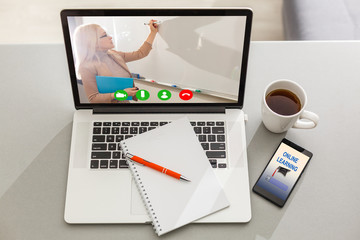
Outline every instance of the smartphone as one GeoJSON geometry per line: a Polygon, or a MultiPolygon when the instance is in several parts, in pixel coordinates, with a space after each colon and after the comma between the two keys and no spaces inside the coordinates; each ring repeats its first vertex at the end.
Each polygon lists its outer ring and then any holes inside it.
{"type": "Polygon", "coordinates": [[[283,207],[303,172],[311,159],[313,154],[307,150],[284,138],[281,142],[276,150],[262,173],[253,188],[253,191],[268,200],[280,207],[283,207]]]}

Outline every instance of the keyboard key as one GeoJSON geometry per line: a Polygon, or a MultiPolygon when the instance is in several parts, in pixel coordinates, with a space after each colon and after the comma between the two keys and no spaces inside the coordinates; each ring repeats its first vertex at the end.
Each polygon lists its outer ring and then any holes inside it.
{"type": "Polygon", "coordinates": [[[155,129],[157,127],[148,127],[148,131],[155,129]]]}
{"type": "Polygon", "coordinates": [[[119,163],[119,168],[128,168],[128,164],[126,160],[120,160],[119,163]]]}
{"type": "Polygon", "coordinates": [[[110,160],[110,168],[118,168],[118,160],[110,160]]]}
{"type": "Polygon", "coordinates": [[[132,121],[131,126],[140,126],[140,122],[133,122],[132,121]]]}
{"type": "Polygon", "coordinates": [[[102,130],[102,134],[110,134],[110,128],[108,127],[104,127],[102,130]]]}
{"type": "Polygon", "coordinates": [[[101,144],[99,143],[97,144],[92,144],[92,150],[107,150],[107,144],[105,143],[101,144]]]}
{"type": "Polygon", "coordinates": [[[211,128],[209,127],[203,127],[203,133],[206,134],[210,134],[211,132],[211,128]]]}
{"type": "Polygon", "coordinates": [[[92,169],[96,169],[99,168],[99,160],[91,160],[90,168],[92,169]]]}
{"type": "Polygon", "coordinates": [[[114,135],[107,135],[106,137],[106,141],[109,142],[114,142],[115,140],[115,139],[114,135]]]}
{"type": "Polygon", "coordinates": [[[203,148],[203,150],[209,150],[209,143],[201,143],[201,145],[203,148]]]}
{"type": "Polygon", "coordinates": [[[93,138],[93,142],[105,142],[105,136],[103,135],[94,135],[93,138]]]}
{"type": "Polygon", "coordinates": [[[123,121],[122,126],[130,126],[130,122],[124,122],[123,121]]]}
{"type": "Polygon", "coordinates": [[[225,142],[225,135],[217,135],[217,141],[220,142],[225,142]]]}
{"type": "Polygon", "coordinates": [[[195,134],[201,134],[202,132],[202,128],[200,127],[194,127],[195,134]]]}
{"type": "Polygon", "coordinates": [[[206,125],[209,126],[215,126],[215,122],[211,121],[212,122],[207,122],[206,125]]]}
{"type": "Polygon", "coordinates": [[[138,128],[136,127],[131,127],[130,130],[130,134],[138,134],[138,128]]]}
{"type": "Polygon", "coordinates": [[[108,168],[109,161],[107,160],[100,160],[100,168],[104,168],[102,169],[107,168],[108,168]]]}
{"type": "Polygon", "coordinates": [[[226,163],[219,163],[218,166],[218,168],[226,168],[227,164],[226,166],[226,163]]]}
{"type": "Polygon", "coordinates": [[[224,122],[216,122],[216,126],[224,126],[224,122]]]}
{"type": "Polygon", "coordinates": [[[116,150],[117,144],[115,143],[110,143],[108,146],[108,150],[116,150]]]}
{"type": "Polygon", "coordinates": [[[217,164],[217,160],[215,159],[209,159],[209,162],[212,164],[217,164]]]}
{"type": "Polygon", "coordinates": [[[139,134],[143,133],[147,131],[147,127],[140,127],[139,130],[139,134]]]}
{"type": "Polygon", "coordinates": [[[160,124],[157,122],[152,122],[151,121],[150,126],[158,126],[160,124]]]}
{"type": "Polygon", "coordinates": [[[121,156],[121,152],[112,152],[112,158],[115,159],[120,159],[121,156]]]}
{"type": "Polygon", "coordinates": [[[130,138],[134,136],[132,135],[125,135],[125,139],[129,139],[130,138]]]}
{"type": "Polygon", "coordinates": [[[122,135],[116,135],[116,142],[120,142],[120,141],[124,140],[124,136],[122,135]]]}
{"type": "Polygon", "coordinates": [[[206,142],[206,135],[198,135],[199,142],[206,142]]]}
{"type": "Polygon", "coordinates": [[[121,127],[121,134],[128,134],[129,132],[129,128],[127,127],[121,127]]]}
{"type": "Polygon", "coordinates": [[[215,159],[210,159],[209,161],[212,167],[213,168],[217,168],[217,160],[215,159]]]}
{"type": "Polygon", "coordinates": [[[149,122],[141,122],[141,126],[149,126],[149,122]]]}
{"type": "Polygon", "coordinates": [[[101,127],[94,127],[93,130],[93,134],[101,134],[101,127]]]}
{"type": "Polygon", "coordinates": [[[120,128],[118,127],[113,127],[111,131],[111,134],[119,134],[120,130],[120,128]]]}
{"type": "Polygon", "coordinates": [[[215,142],[216,140],[216,136],[214,135],[208,135],[208,141],[211,142],[215,142]]]}
{"type": "Polygon", "coordinates": [[[102,126],[102,122],[94,122],[94,124],[92,125],[97,126],[102,126]]]}
{"type": "Polygon", "coordinates": [[[110,159],[111,157],[111,152],[92,152],[91,154],[91,158],[94,159],[110,159]]]}
{"type": "Polygon", "coordinates": [[[210,148],[212,150],[225,150],[225,143],[211,143],[210,148]]]}
{"type": "Polygon", "coordinates": [[[192,122],[194,121],[190,122],[192,126],[196,126],[196,122],[192,122]]]}
{"type": "Polygon", "coordinates": [[[105,122],[104,121],[103,126],[111,126],[111,122],[105,122]]]}
{"type": "Polygon", "coordinates": [[[113,122],[113,126],[121,126],[121,123],[119,122],[113,122]]]}
{"type": "Polygon", "coordinates": [[[224,151],[206,151],[206,154],[208,158],[226,158],[226,152],[224,151]]]}
{"type": "Polygon", "coordinates": [[[205,122],[197,122],[197,126],[205,126],[205,122]]]}
{"type": "Polygon", "coordinates": [[[162,126],[168,124],[168,122],[160,122],[160,126],[162,126]]]}
{"type": "Polygon", "coordinates": [[[212,133],[215,134],[224,134],[225,132],[225,128],[223,127],[212,127],[212,133]]]}

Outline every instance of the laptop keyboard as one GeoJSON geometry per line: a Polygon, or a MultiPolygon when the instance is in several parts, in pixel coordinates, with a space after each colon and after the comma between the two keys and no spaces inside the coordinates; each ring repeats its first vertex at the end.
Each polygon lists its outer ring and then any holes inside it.
{"type": "MultiPolygon", "coordinates": [[[[120,145],[120,141],[151,130],[169,123],[168,121],[155,121],[127,122],[100,122],[98,121],[93,123],[93,132],[92,139],[90,169],[115,169],[128,168],[128,164],[122,151],[120,145]]],[[[225,121],[190,121],[198,138],[213,168],[223,169],[227,167],[226,158],[226,148],[225,121]]]]}

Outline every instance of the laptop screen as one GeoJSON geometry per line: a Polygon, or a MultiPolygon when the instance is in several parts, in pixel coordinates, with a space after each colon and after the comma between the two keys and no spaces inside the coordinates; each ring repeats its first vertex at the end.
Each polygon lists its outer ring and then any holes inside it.
{"type": "Polygon", "coordinates": [[[246,9],[123,9],[121,10],[63,10],[61,14],[66,48],[74,96],[75,104],[79,106],[89,105],[146,104],[216,104],[242,106],[245,82],[251,23],[251,11],[246,9]]]}

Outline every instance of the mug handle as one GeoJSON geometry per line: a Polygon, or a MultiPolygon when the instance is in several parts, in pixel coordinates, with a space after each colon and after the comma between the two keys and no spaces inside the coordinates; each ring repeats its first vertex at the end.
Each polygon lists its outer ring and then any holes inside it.
{"type": "Polygon", "coordinates": [[[316,114],[312,112],[304,110],[297,121],[295,123],[293,127],[293,128],[297,128],[308,129],[315,128],[317,125],[319,121],[319,116],[316,114]],[[301,119],[306,119],[310,121],[305,121],[301,119]]]}

